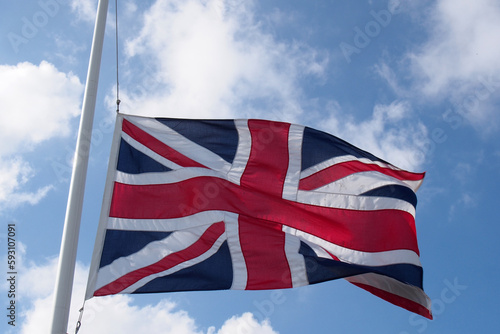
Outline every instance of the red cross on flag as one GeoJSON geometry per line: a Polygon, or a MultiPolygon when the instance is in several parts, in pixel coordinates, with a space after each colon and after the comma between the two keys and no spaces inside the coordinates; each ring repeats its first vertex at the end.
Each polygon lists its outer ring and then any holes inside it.
{"type": "Polygon", "coordinates": [[[342,278],[390,302],[431,319],[430,301],[422,289],[423,276],[415,228],[416,192],[425,174],[404,171],[336,137],[311,128],[293,124],[260,120],[190,120],[136,117],[119,115],[101,217],[87,291],[87,298],[112,294],[232,289],[249,290],[292,288],[342,278]]]}

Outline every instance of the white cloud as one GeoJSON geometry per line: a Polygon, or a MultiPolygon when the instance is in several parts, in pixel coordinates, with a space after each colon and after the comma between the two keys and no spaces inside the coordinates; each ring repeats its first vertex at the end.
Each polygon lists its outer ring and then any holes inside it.
{"type": "Polygon", "coordinates": [[[331,118],[322,124],[322,127],[339,137],[401,168],[417,171],[422,167],[427,151],[426,145],[427,141],[427,129],[422,123],[414,120],[411,116],[411,112],[409,103],[401,101],[396,101],[388,105],[376,105],[371,118],[360,123],[351,119],[344,117],[340,117],[341,108],[337,103],[333,103],[329,108],[332,114],[331,118]]]}
{"type": "Polygon", "coordinates": [[[477,207],[478,201],[475,194],[467,193],[462,193],[454,202],[449,208],[448,217],[448,221],[450,222],[456,219],[457,214],[459,214],[471,209],[477,207]]]}
{"type": "MultiPolygon", "coordinates": [[[[177,305],[167,299],[163,299],[154,305],[148,305],[141,307],[134,305],[134,299],[128,295],[115,295],[106,297],[92,298],[86,302],[80,333],[104,334],[115,333],[127,333],[198,334],[205,333],[197,328],[196,321],[186,311],[178,309],[177,305]]],[[[19,303],[23,308],[18,324],[21,334],[40,334],[49,332],[52,316],[54,283],[57,269],[57,258],[51,258],[42,265],[31,262],[19,269],[19,303]]],[[[251,313],[245,313],[240,316],[234,316],[227,320],[219,330],[212,326],[208,328],[207,334],[231,334],[235,333],[254,334],[276,334],[267,320],[260,322],[255,319],[251,313]]],[[[69,322],[69,331],[73,333],[83,299],[89,268],[77,262],[69,322]]],[[[25,250],[21,243],[19,250],[19,260],[25,256],[25,250]]]]}
{"type": "Polygon", "coordinates": [[[20,189],[34,176],[34,171],[28,163],[18,157],[11,159],[4,159],[0,158],[0,211],[6,207],[16,207],[21,204],[26,203],[33,205],[38,203],[52,188],[52,186],[46,186],[41,188],[34,192],[25,192],[20,189]]]}
{"type": "Polygon", "coordinates": [[[55,136],[64,136],[69,134],[70,128],[70,120],[79,114],[80,97],[83,90],[83,86],[75,75],[60,72],[50,63],[43,61],[38,66],[27,62],[21,63],[14,66],[6,65],[0,65],[0,111],[0,143],[0,155],[11,154],[26,146],[32,146],[55,136]]]}
{"type": "Polygon", "coordinates": [[[207,334],[233,334],[237,333],[252,334],[278,334],[278,332],[274,331],[270,325],[269,321],[265,320],[260,323],[256,320],[252,313],[247,312],[239,316],[234,316],[226,321],[223,325],[219,331],[209,330],[207,334]]]}
{"type": "Polygon", "coordinates": [[[293,120],[302,113],[299,81],[304,75],[323,76],[328,58],[308,46],[297,42],[279,42],[270,34],[266,33],[253,16],[252,2],[212,0],[202,1],[159,0],[144,14],[144,25],[138,36],[127,42],[127,49],[130,62],[140,59],[146,64],[146,70],[141,73],[128,73],[128,86],[122,85],[122,112],[135,114],[177,117],[259,117],[279,119],[285,113],[288,120],[293,120]]]}
{"type": "MultiPolygon", "coordinates": [[[[466,184],[466,183],[470,182],[471,177],[472,175],[475,171],[473,167],[470,163],[468,163],[460,162],[456,164],[451,173],[452,176],[456,179],[462,184],[466,184]]],[[[479,164],[479,161],[475,161],[476,164],[479,164]]]]}
{"type": "Polygon", "coordinates": [[[196,334],[203,334],[198,330],[194,320],[185,311],[176,309],[176,305],[166,299],[162,300],[155,305],[149,305],[142,307],[133,306],[133,300],[130,296],[120,295],[122,296],[104,297],[108,300],[100,300],[101,298],[89,301],[87,309],[82,320],[83,328],[82,326],[81,334],[90,333],[163,333],[196,334]],[[94,313],[89,315],[89,311],[94,313]]]}
{"type": "Polygon", "coordinates": [[[429,16],[424,23],[429,32],[429,39],[413,53],[408,54],[410,69],[416,78],[414,88],[428,98],[440,100],[444,98],[455,104],[457,111],[461,114],[478,129],[495,130],[499,123],[495,106],[500,97],[500,45],[497,40],[500,35],[500,7],[498,1],[492,0],[480,0],[476,1],[460,0],[440,0],[433,6],[429,16]]]}
{"type": "Polygon", "coordinates": [[[497,38],[500,34],[500,8],[497,1],[489,0],[468,1],[464,0],[441,0],[436,5],[431,13],[431,19],[434,23],[429,25],[432,34],[428,42],[422,47],[420,51],[413,55],[416,68],[420,74],[427,78],[427,85],[422,89],[429,94],[438,94],[454,85],[463,81],[475,80],[478,75],[489,75],[492,71],[500,73],[500,65],[498,61],[500,57],[500,46],[497,38]]]}
{"type": "MultiPolygon", "coordinates": [[[[258,117],[297,122],[306,115],[303,108],[311,103],[302,93],[299,83],[307,76],[323,79],[329,59],[319,51],[299,42],[284,42],[276,40],[254,17],[252,2],[212,0],[204,1],[157,0],[143,18],[144,25],[137,36],[127,42],[128,62],[141,61],[147,65],[142,73],[126,72],[127,84],[121,84],[121,112],[153,116],[208,118],[258,117]]],[[[329,132],[344,134],[345,138],[401,167],[411,169],[420,167],[424,158],[424,141],[427,136],[425,127],[421,123],[408,121],[409,103],[397,102],[387,106],[377,105],[372,118],[360,124],[353,120],[340,126],[334,117],[340,117],[340,113],[332,117],[328,126],[320,125],[329,132]]]]}
{"type": "Polygon", "coordinates": [[[76,13],[78,19],[84,21],[90,22],[94,23],[96,16],[97,4],[97,0],[71,0],[71,8],[74,13],[76,13]]]}
{"type": "Polygon", "coordinates": [[[385,62],[381,62],[374,66],[374,72],[379,75],[383,79],[384,79],[391,89],[396,93],[399,98],[406,98],[411,97],[412,93],[413,92],[409,91],[399,83],[399,78],[395,71],[385,62]]]}
{"type": "Polygon", "coordinates": [[[27,62],[12,65],[0,65],[0,126],[0,209],[7,207],[14,207],[23,203],[36,204],[49,191],[50,186],[43,187],[34,192],[27,192],[22,189],[35,174],[35,169],[21,157],[21,154],[31,151],[42,142],[55,137],[62,137],[70,134],[70,121],[79,114],[80,97],[84,87],[73,73],[63,73],[59,71],[50,63],[43,61],[38,66],[27,62]]]}

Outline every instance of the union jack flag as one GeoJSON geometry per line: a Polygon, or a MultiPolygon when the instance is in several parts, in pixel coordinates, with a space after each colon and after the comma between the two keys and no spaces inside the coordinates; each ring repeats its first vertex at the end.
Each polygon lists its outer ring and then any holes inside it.
{"type": "Polygon", "coordinates": [[[98,234],[90,273],[87,298],[120,293],[141,293],[230,289],[251,290],[291,288],[342,278],[394,304],[432,319],[431,304],[422,287],[423,273],[420,261],[415,225],[416,192],[425,174],[404,171],[332,135],[305,126],[262,120],[199,120],[152,118],[119,115],[98,234]]]}

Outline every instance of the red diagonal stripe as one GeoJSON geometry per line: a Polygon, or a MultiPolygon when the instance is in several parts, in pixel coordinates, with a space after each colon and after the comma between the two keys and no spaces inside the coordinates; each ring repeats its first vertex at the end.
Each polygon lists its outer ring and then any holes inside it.
{"type": "Polygon", "coordinates": [[[131,137],[140,143],[149,148],[156,153],[165,158],[175,163],[180,166],[185,167],[206,167],[180,153],[141,129],[125,119],[123,121],[122,130],[131,137]]]}
{"type": "Polygon", "coordinates": [[[427,318],[432,320],[433,318],[432,314],[427,308],[420,304],[413,301],[391,293],[377,288],[372,286],[360,283],[351,283],[393,304],[401,307],[407,310],[421,315],[427,318]]]}
{"type": "Polygon", "coordinates": [[[331,208],[298,203],[241,187],[224,180],[207,177],[196,177],[179,183],[155,185],[131,185],[116,183],[110,210],[110,217],[138,219],[177,218],[208,210],[219,210],[232,212],[289,226],[314,235],[343,247],[361,251],[374,252],[401,249],[409,249],[418,252],[414,217],[408,212],[397,210],[362,211],[331,208]],[[204,189],[210,189],[210,193],[204,194],[204,189]],[[214,189],[218,190],[215,197],[214,189]]]}
{"type": "Polygon", "coordinates": [[[414,173],[406,171],[387,168],[374,164],[366,164],[362,162],[354,160],[340,163],[330,166],[299,181],[299,190],[313,190],[323,186],[355,173],[370,171],[376,171],[400,180],[406,180],[417,181],[423,179],[425,173],[414,173]]]}
{"type": "Polygon", "coordinates": [[[197,241],[188,247],[178,252],[170,254],[159,261],[151,265],[133,271],[102,287],[94,292],[94,296],[101,296],[120,293],[122,291],[133,284],[146,277],[169,269],[183,262],[196,258],[209,250],[220,236],[225,232],[224,222],[219,222],[210,226],[197,241]]]}

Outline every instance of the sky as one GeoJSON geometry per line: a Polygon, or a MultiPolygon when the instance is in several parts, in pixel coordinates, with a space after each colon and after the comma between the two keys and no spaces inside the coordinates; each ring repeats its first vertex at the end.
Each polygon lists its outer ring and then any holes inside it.
{"type": "MultiPolygon", "coordinates": [[[[197,292],[145,295],[119,295],[88,300],[80,333],[280,334],[293,333],[490,333],[500,328],[497,281],[500,271],[499,223],[500,139],[500,2],[492,0],[381,1],[287,0],[120,0],[118,6],[118,59],[121,112],[139,115],[196,118],[262,118],[301,124],[327,131],[398,166],[416,172],[426,171],[426,178],[418,193],[416,223],[424,275],[424,289],[433,302],[434,321],[428,320],[386,302],[342,280],[338,280],[290,290],[197,292]]],[[[96,11],[97,0],[68,0],[0,1],[0,224],[0,296],[1,310],[0,331],[6,333],[47,333],[51,322],[54,285],[71,172],[96,11]],[[16,297],[9,297],[8,251],[9,226],[15,228],[16,297]],[[7,308],[14,299],[16,308],[15,326],[8,325],[7,308]]],[[[110,1],[91,147],[69,325],[73,332],[83,299],[103,193],[116,107],[115,2],[110,1]]]]}

